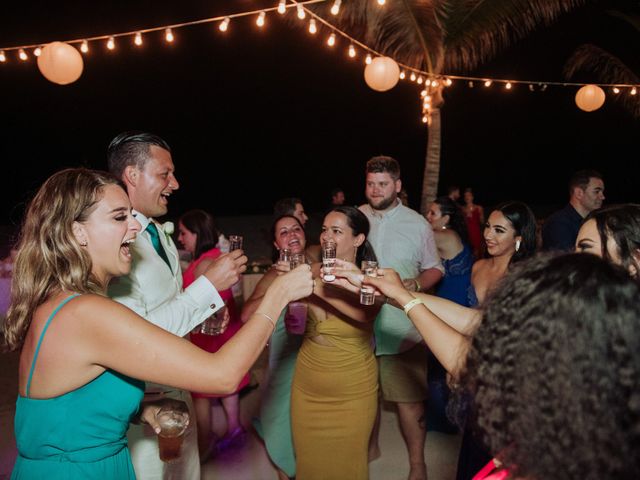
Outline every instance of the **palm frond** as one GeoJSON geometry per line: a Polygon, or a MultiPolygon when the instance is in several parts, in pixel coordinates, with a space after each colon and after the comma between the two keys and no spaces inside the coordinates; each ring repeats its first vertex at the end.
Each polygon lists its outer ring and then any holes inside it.
{"type": "MultiPolygon", "coordinates": [[[[593,75],[594,81],[600,83],[623,84],[631,84],[636,85],[640,84],[640,78],[623,62],[618,58],[605,50],[594,45],[586,44],[579,47],[566,62],[563,73],[566,79],[570,79],[580,71],[588,71],[593,75]]],[[[612,97],[618,102],[636,118],[640,117],[640,100],[637,95],[633,96],[626,94],[619,94],[612,97]]]]}
{"type": "Polygon", "coordinates": [[[320,5],[310,8],[323,15],[353,36],[380,52],[414,68],[435,72],[468,70],[493,57],[501,50],[514,41],[522,38],[538,26],[550,24],[562,14],[586,2],[586,0],[392,0],[382,8],[371,0],[345,0],[337,17],[328,16],[328,5],[320,5]]]}
{"type": "Polygon", "coordinates": [[[627,13],[615,10],[605,12],[611,16],[621,19],[625,21],[632,26],[640,33],[640,15],[627,13]]]}
{"type": "Polygon", "coordinates": [[[442,3],[440,22],[444,31],[445,47],[445,61],[443,67],[446,71],[470,70],[493,57],[499,52],[514,42],[523,38],[535,29],[552,23],[561,15],[585,3],[584,0],[452,0],[442,3]]]}

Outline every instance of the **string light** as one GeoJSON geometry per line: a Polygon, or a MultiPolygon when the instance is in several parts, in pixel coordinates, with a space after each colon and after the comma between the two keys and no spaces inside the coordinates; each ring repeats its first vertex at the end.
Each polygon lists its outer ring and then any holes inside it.
{"type": "Polygon", "coordinates": [[[330,10],[330,13],[335,16],[336,15],[339,13],[341,4],[341,0],[335,0],[330,10]]]}
{"type": "Polygon", "coordinates": [[[377,0],[378,5],[383,6],[385,4],[385,0],[377,0]]]}
{"type": "Polygon", "coordinates": [[[229,17],[225,17],[219,25],[219,30],[223,32],[226,32],[228,28],[230,22],[230,18],[229,17]]]}
{"type": "Polygon", "coordinates": [[[34,50],[34,56],[38,57],[40,56],[42,51],[41,47],[36,47],[34,50]]]}
{"type": "Polygon", "coordinates": [[[620,91],[621,90],[617,87],[613,87],[612,91],[613,91],[614,94],[618,94],[620,91]]]}
{"type": "Polygon", "coordinates": [[[134,44],[138,46],[141,46],[143,42],[142,38],[142,34],[141,32],[137,32],[135,35],[134,40],[134,44]]]}
{"type": "Polygon", "coordinates": [[[633,87],[630,92],[631,95],[636,95],[637,93],[636,87],[633,87]]]}
{"type": "MultiPolygon", "coordinates": [[[[365,59],[365,63],[368,65],[372,63],[372,58],[371,54],[367,54],[365,59]]],[[[400,78],[404,78],[404,73],[403,71],[400,75],[400,78]]]]}
{"type": "Polygon", "coordinates": [[[167,28],[165,31],[165,40],[170,43],[174,41],[174,36],[172,31],[171,28],[167,28]]]}
{"type": "Polygon", "coordinates": [[[352,45],[354,44],[350,44],[348,52],[349,57],[354,58],[356,55],[356,51],[354,46],[352,45]]]}
{"type": "Polygon", "coordinates": [[[448,87],[452,85],[453,81],[452,82],[451,78],[446,78],[444,82],[444,85],[448,87]]]}
{"type": "Polygon", "coordinates": [[[336,42],[336,38],[335,33],[331,33],[327,40],[327,44],[328,46],[332,47],[334,46],[336,42]]]}
{"type": "Polygon", "coordinates": [[[80,49],[82,53],[88,53],[89,49],[88,45],[88,41],[84,39],[81,45],[80,49]]]}
{"type": "Polygon", "coordinates": [[[108,38],[107,47],[109,50],[113,50],[115,48],[115,44],[114,37],[112,36],[108,38]]]}
{"type": "Polygon", "coordinates": [[[484,86],[486,87],[490,87],[492,83],[492,81],[488,79],[486,81],[485,79],[484,86]]]}
{"type": "Polygon", "coordinates": [[[286,0],[280,0],[277,8],[277,12],[280,14],[285,14],[286,12],[286,0]]]}
{"type": "Polygon", "coordinates": [[[303,4],[297,4],[297,17],[301,20],[305,19],[306,15],[305,11],[302,5],[303,4]]]}
{"type": "Polygon", "coordinates": [[[0,62],[6,62],[6,56],[4,51],[0,51],[0,62]]]}
{"type": "Polygon", "coordinates": [[[473,81],[469,81],[468,83],[468,87],[470,88],[474,88],[474,83],[473,81]]]}
{"type": "Polygon", "coordinates": [[[308,28],[309,33],[314,34],[317,32],[316,20],[312,18],[309,23],[309,30],[308,28]]]}
{"type": "Polygon", "coordinates": [[[431,82],[431,86],[435,88],[437,88],[439,86],[439,82],[436,80],[432,80],[431,82]]]}
{"type": "Polygon", "coordinates": [[[24,50],[25,49],[19,49],[19,56],[20,60],[25,61],[29,58],[24,50]]]}
{"type": "Polygon", "coordinates": [[[432,83],[431,79],[428,78],[425,82],[425,86],[430,86],[432,83]]]}
{"type": "Polygon", "coordinates": [[[505,89],[509,90],[513,87],[512,86],[511,82],[507,82],[505,85],[505,89]]]}
{"type": "Polygon", "coordinates": [[[420,76],[418,77],[416,82],[420,85],[422,84],[424,80],[422,76],[420,76]]]}
{"type": "Polygon", "coordinates": [[[417,78],[415,73],[413,71],[410,76],[410,80],[412,81],[416,81],[416,77],[417,78]]]}
{"type": "Polygon", "coordinates": [[[265,18],[266,14],[263,10],[258,16],[257,20],[256,21],[256,25],[259,27],[263,27],[265,23],[265,18]]]}
{"type": "MultiPolygon", "coordinates": [[[[402,70],[399,75],[400,80],[401,79],[405,79],[406,78],[406,74],[404,70],[402,70]]],[[[367,57],[370,58],[370,55],[367,57]]]]}

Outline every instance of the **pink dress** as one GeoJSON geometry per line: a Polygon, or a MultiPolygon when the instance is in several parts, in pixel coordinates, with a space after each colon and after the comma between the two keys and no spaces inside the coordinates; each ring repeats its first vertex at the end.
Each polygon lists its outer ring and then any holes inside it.
{"type": "Polygon", "coordinates": [[[474,256],[477,259],[481,258],[482,248],[482,237],[480,221],[480,208],[476,206],[472,210],[470,216],[465,212],[465,218],[468,232],[469,240],[474,256]]]}
{"type": "MultiPolygon", "coordinates": [[[[231,289],[227,289],[219,292],[229,311],[231,320],[226,330],[221,335],[209,335],[191,332],[190,337],[191,342],[204,350],[212,353],[217,351],[241,328],[242,324],[239,317],[239,313],[235,303],[231,289]]],[[[220,249],[214,248],[204,253],[197,259],[189,264],[187,268],[183,273],[183,287],[185,288],[195,280],[194,272],[199,263],[206,258],[215,259],[221,255],[220,249]]],[[[196,398],[219,397],[223,397],[228,395],[203,394],[203,393],[192,392],[192,397],[196,398]]],[[[236,392],[245,387],[249,382],[249,375],[247,372],[241,381],[236,392]]]]}

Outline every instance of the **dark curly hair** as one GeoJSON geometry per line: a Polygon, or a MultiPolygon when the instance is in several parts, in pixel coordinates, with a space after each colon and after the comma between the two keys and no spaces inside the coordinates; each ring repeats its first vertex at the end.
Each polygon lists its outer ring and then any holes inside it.
{"type": "MultiPolygon", "coordinates": [[[[586,217],[585,222],[591,219],[595,220],[602,247],[601,255],[606,260],[613,262],[607,246],[608,239],[611,238],[615,243],[618,256],[622,266],[628,270],[633,265],[639,273],[640,267],[638,256],[640,249],[640,204],[623,204],[610,206],[593,211],[586,217]]],[[[640,276],[636,275],[636,280],[640,280],[640,276]]]]}
{"type": "Polygon", "coordinates": [[[478,425],[485,443],[493,454],[498,454],[510,472],[511,478],[545,479],[640,479],[640,308],[640,288],[621,267],[613,265],[596,256],[580,254],[551,255],[546,254],[515,265],[485,305],[483,321],[474,337],[461,381],[465,389],[473,393],[478,425]]]}

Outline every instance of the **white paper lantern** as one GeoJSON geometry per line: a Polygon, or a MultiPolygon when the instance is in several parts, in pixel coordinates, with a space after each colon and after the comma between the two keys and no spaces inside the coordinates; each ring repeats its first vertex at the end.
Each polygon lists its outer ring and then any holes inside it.
{"type": "Polygon", "coordinates": [[[392,59],[388,57],[377,57],[372,60],[370,64],[366,65],[364,73],[365,80],[368,86],[374,90],[379,91],[387,91],[394,87],[399,81],[400,70],[398,64],[392,59]]]}
{"type": "Polygon", "coordinates": [[[79,51],[69,44],[55,41],[45,46],[37,60],[38,68],[45,78],[54,83],[64,85],[74,82],[81,76],[83,69],[83,59],[79,51]]]}
{"type": "Polygon", "coordinates": [[[600,108],[604,104],[605,98],[605,93],[599,86],[590,84],[582,87],[578,90],[575,97],[575,101],[578,107],[582,110],[588,112],[594,111],[600,108]]]}

